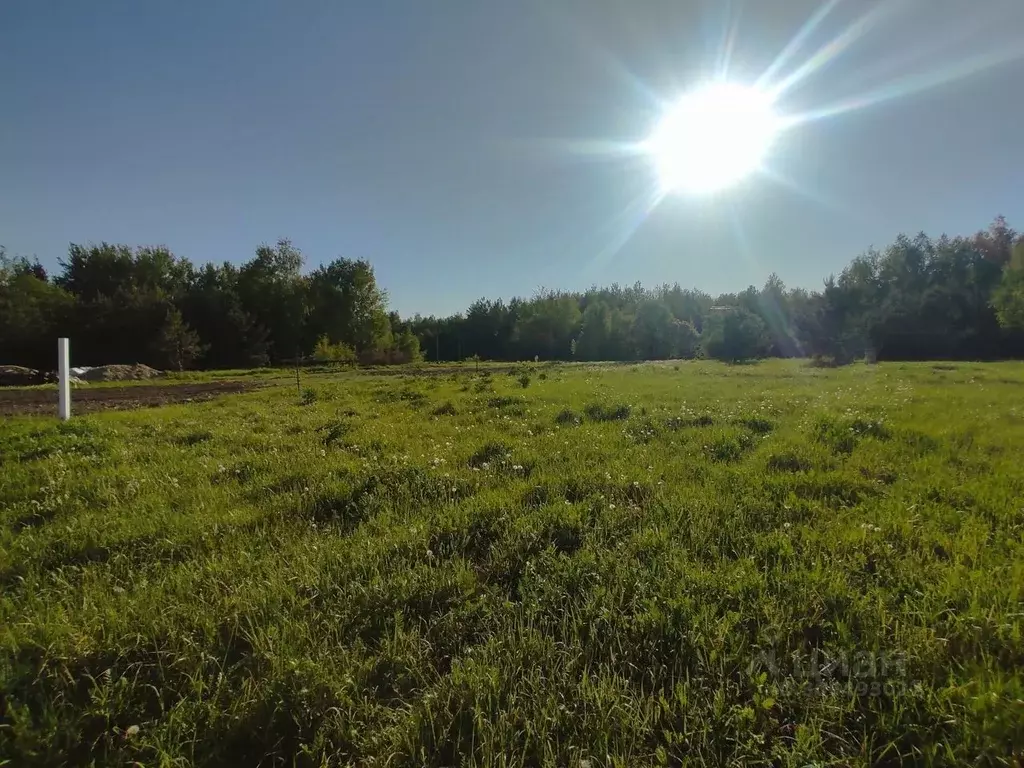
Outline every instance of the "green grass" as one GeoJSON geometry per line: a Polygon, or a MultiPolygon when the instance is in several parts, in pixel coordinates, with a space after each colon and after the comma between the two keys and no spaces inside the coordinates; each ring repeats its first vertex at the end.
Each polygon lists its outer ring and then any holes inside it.
{"type": "Polygon", "coordinates": [[[0,755],[14,765],[456,765],[746,765],[1011,764],[1024,750],[1024,365],[896,364],[830,370],[779,361],[733,368],[709,363],[600,367],[550,366],[423,375],[319,374],[253,391],[208,402],[80,417],[63,425],[45,417],[0,423],[0,755]]]}

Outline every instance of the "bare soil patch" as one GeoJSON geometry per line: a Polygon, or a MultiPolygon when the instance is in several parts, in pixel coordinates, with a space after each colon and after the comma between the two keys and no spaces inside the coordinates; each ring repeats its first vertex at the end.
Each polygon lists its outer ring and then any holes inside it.
{"type": "MultiPolygon", "coordinates": [[[[221,395],[239,393],[256,388],[259,384],[255,382],[225,381],[217,382],[147,385],[116,387],[77,388],[72,391],[72,415],[111,409],[133,409],[178,403],[208,400],[221,395]]],[[[57,407],[57,389],[10,389],[0,391],[0,415],[4,416],[29,414],[56,415],[57,407]]]]}

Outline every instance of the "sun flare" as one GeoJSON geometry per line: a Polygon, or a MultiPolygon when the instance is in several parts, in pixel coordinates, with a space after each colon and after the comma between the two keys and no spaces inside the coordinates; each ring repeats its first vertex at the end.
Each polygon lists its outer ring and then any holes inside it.
{"type": "Polygon", "coordinates": [[[680,191],[695,194],[710,194],[731,186],[758,169],[781,128],[781,121],[774,111],[771,96],[759,90],[729,83],[714,83],[700,88],[686,95],[668,109],[645,144],[645,150],[655,165],[663,191],[680,191]]]}

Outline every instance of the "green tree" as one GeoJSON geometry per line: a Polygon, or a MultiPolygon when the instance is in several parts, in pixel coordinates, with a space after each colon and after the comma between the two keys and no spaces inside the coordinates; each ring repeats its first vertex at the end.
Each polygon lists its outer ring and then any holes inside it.
{"type": "Polygon", "coordinates": [[[764,357],[767,352],[768,341],[764,322],[755,314],[740,307],[728,307],[713,312],[705,323],[705,328],[701,336],[704,355],[710,358],[734,363],[764,357]]]}
{"type": "Polygon", "coordinates": [[[670,330],[673,353],[673,357],[687,359],[695,358],[700,342],[700,335],[690,321],[674,319],[671,324],[670,330]]]}
{"type": "Polygon", "coordinates": [[[412,333],[411,329],[406,328],[397,336],[395,344],[399,358],[398,362],[408,363],[421,361],[423,357],[421,352],[418,338],[412,333]]]}
{"type": "Polygon", "coordinates": [[[1003,271],[1001,280],[992,297],[992,305],[996,312],[1000,326],[1011,330],[1024,331],[1024,240],[1015,246],[1012,257],[1003,271]]]}
{"type": "Polygon", "coordinates": [[[258,247],[254,258],[242,266],[238,274],[237,288],[242,308],[257,324],[266,330],[270,357],[274,362],[291,359],[298,354],[309,354],[317,336],[307,332],[308,295],[308,281],[300,274],[304,259],[301,253],[288,239],[280,239],[275,246],[263,245],[258,247]]]}
{"type": "Polygon", "coordinates": [[[179,303],[185,321],[198,333],[207,350],[201,361],[205,367],[221,368],[263,366],[269,363],[269,346],[267,330],[257,322],[256,318],[244,309],[238,289],[239,270],[229,262],[218,267],[209,263],[200,270],[179,303]]]}
{"type": "Polygon", "coordinates": [[[27,259],[9,257],[0,246],[0,361],[49,370],[54,366],[54,341],[58,336],[69,335],[73,330],[74,296],[45,280],[45,271],[36,263],[30,263],[27,259]]]}
{"type": "Polygon", "coordinates": [[[167,313],[165,320],[155,341],[154,348],[162,368],[171,368],[180,371],[191,366],[193,362],[200,358],[203,352],[203,346],[197,333],[190,328],[184,321],[180,311],[172,307],[167,313]]]}
{"type": "Polygon", "coordinates": [[[377,286],[373,268],[367,261],[339,258],[315,270],[309,277],[310,314],[308,320],[308,328],[317,337],[326,334],[332,343],[342,342],[356,350],[359,354],[373,356],[389,348],[392,344],[391,325],[387,311],[387,294],[377,286]]]}
{"type": "Polygon", "coordinates": [[[654,300],[645,300],[638,306],[632,322],[631,335],[636,355],[639,359],[654,360],[667,359],[676,355],[673,323],[676,321],[670,309],[664,303],[654,300]]]}
{"type": "Polygon", "coordinates": [[[581,315],[576,298],[571,295],[551,292],[541,294],[524,306],[518,327],[518,350],[530,359],[535,356],[544,359],[567,359],[570,353],[570,342],[576,335],[580,328],[581,315]]]}

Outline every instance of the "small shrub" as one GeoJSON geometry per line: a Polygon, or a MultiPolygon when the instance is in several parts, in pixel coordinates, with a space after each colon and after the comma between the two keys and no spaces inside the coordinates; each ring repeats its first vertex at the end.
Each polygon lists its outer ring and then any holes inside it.
{"type": "Polygon", "coordinates": [[[352,429],[350,423],[339,421],[332,421],[318,428],[317,432],[324,434],[323,441],[324,445],[328,447],[339,441],[352,429]]]}
{"type": "Polygon", "coordinates": [[[774,430],[775,424],[770,420],[759,417],[744,417],[736,420],[736,424],[744,427],[757,434],[768,434],[774,430]]]}
{"type": "Polygon", "coordinates": [[[353,348],[341,342],[331,343],[329,338],[323,334],[317,341],[313,353],[314,359],[319,362],[336,362],[349,363],[356,362],[357,356],[353,348]]]}
{"type": "Polygon", "coordinates": [[[574,412],[571,409],[565,408],[556,415],[555,422],[560,425],[571,425],[576,426],[581,423],[580,417],[574,412]]]}
{"type": "Polygon", "coordinates": [[[708,444],[707,449],[708,455],[713,461],[724,462],[735,461],[741,458],[748,442],[734,436],[724,436],[715,439],[708,444]]]}
{"type": "Polygon", "coordinates": [[[686,428],[703,427],[714,426],[714,419],[708,414],[691,417],[671,417],[665,420],[665,427],[674,431],[686,428]]]}
{"type": "Polygon", "coordinates": [[[647,444],[657,436],[659,431],[658,427],[651,418],[645,417],[634,423],[630,423],[623,432],[633,441],[638,444],[647,444]]]}
{"type": "Polygon", "coordinates": [[[432,414],[436,416],[449,415],[457,415],[457,410],[453,404],[449,400],[432,410],[432,414]]]}
{"type": "Polygon", "coordinates": [[[775,471],[790,472],[794,473],[808,471],[812,468],[811,462],[806,458],[791,451],[786,451],[771,455],[768,459],[767,464],[768,469],[775,471]]]}
{"type": "Polygon", "coordinates": [[[589,404],[584,410],[585,415],[593,421],[604,422],[628,419],[632,408],[627,404],[620,404],[614,407],[607,407],[601,404],[589,404]]]}
{"type": "Polygon", "coordinates": [[[318,399],[318,395],[317,391],[311,388],[307,388],[302,391],[300,401],[302,405],[310,405],[315,403],[318,399]]]}
{"type": "Polygon", "coordinates": [[[480,448],[469,458],[468,462],[469,466],[478,468],[486,464],[505,460],[511,453],[511,448],[501,443],[495,442],[488,442],[480,448]]]}
{"type": "Polygon", "coordinates": [[[520,407],[524,404],[521,398],[509,396],[497,396],[489,399],[487,403],[488,407],[494,408],[499,410],[503,409],[520,407]]]}
{"type": "Polygon", "coordinates": [[[213,439],[213,433],[208,430],[198,430],[190,432],[175,439],[175,443],[182,446],[192,446],[213,439]]]}
{"type": "Polygon", "coordinates": [[[866,436],[880,440],[887,440],[891,439],[891,433],[887,426],[880,421],[870,421],[859,417],[853,418],[837,418],[829,416],[822,416],[814,423],[813,434],[816,441],[828,446],[836,453],[851,453],[858,442],[866,436]]]}
{"type": "Polygon", "coordinates": [[[531,381],[531,376],[527,373],[522,373],[517,380],[522,388],[527,388],[531,381]]]}

